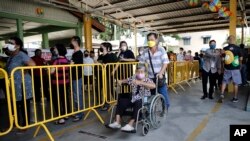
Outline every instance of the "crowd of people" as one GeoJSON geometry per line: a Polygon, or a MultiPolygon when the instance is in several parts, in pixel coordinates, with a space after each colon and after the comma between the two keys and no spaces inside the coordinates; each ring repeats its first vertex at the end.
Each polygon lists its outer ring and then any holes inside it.
{"type": "MultiPolygon", "coordinates": [[[[47,101],[52,101],[56,116],[60,116],[69,113],[70,105],[70,95],[73,94],[74,109],[77,111],[84,109],[83,92],[83,84],[91,85],[95,82],[95,92],[100,94],[103,86],[102,81],[96,80],[95,75],[102,79],[102,70],[94,71],[95,68],[90,66],[83,67],[78,64],[90,64],[99,63],[103,64],[121,62],[132,62],[139,61],[140,63],[147,64],[148,68],[139,65],[136,70],[136,74],[130,75],[125,75],[117,78],[119,83],[127,83],[132,85],[132,95],[129,103],[118,103],[118,108],[116,114],[116,121],[109,126],[112,128],[120,128],[120,117],[128,106],[134,106],[134,114],[130,122],[121,130],[134,130],[133,126],[138,108],[138,103],[141,103],[143,93],[140,90],[136,92],[133,88],[142,87],[147,89],[147,95],[155,94],[155,87],[158,87],[158,92],[164,96],[167,109],[170,107],[170,101],[167,90],[165,73],[167,69],[167,66],[170,61],[189,61],[198,60],[200,65],[200,76],[202,80],[203,92],[201,99],[213,99],[214,89],[221,88],[221,102],[223,99],[226,86],[233,79],[235,92],[232,101],[237,103],[238,85],[247,85],[247,72],[249,72],[249,55],[245,50],[244,45],[235,46],[235,36],[229,36],[228,41],[228,46],[223,49],[216,49],[216,41],[212,39],[209,43],[209,49],[200,53],[196,52],[194,57],[191,50],[186,51],[182,48],[179,49],[179,53],[174,58],[172,52],[166,53],[165,49],[158,45],[158,35],[155,33],[150,33],[147,35],[148,43],[148,48],[138,48],[138,56],[135,56],[133,52],[128,48],[128,44],[124,41],[120,42],[119,52],[116,55],[112,50],[112,44],[108,42],[103,42],[100,46],[99,51],[101,55],[95,57],[95,52],[87,50],[83,52],[80,50],[81,46],[81,39],[77,36],[71,37],[70,47],[75,50],[70,60],[66,59],[67,49],[63,44],[57,44],[50,49],[52,56],[49,62],[45,61],[42,57],[42,51],[37,49],[34,56],[30,58],[24,49],[22,40],[17,37],[10,38],[3,49],[8,58],[1,58],[1,62],[6,62],[1,64],[1,68],[5,68],[9,76],[15,67],[28,66],[41,66],[50,65],[55,66],[48,70],[44,69],[34,69],[34,73],[26,72],[22,75],[21,71],[17,71],[14,75],[15,81],[16,104],[18,109],[19,123],[22,127],[26,125],[30,122],[30,104],[33,99],[32,97],[35,96],[35,102],[39,103],[42,97],[46,97],[47,101]],[[52,96],[50,96],[48,79],[51,78],[51,82],[52,96]],[[34,83],[34,95],[32,89],[32,78],[34,83]],[[25,83],[25,94],[23,88],[22,83],[25,83]],[[209,79],[209,91],[207,91],[207,85],[209,79]],[[74,65],[65,67],[57,65],[70,65],[74,65]],[[27,115],[25,114],[25,106],[27,109],[27,115]],[[158,80],[158,86],[154,86],[158,80]],[[24,82],[21,81],[24,76],[24,82]],[[72,84],[72,90],[69,89],[72,84]],[[28,120],[24,119],[27,116],[28,120]],[[144,74],[147,73],[148,77],[144,74]]],[[[106,76],[108,82],[107,93],[114,95],[113,91],[115,79],[109,79],[117,73],[118,68],[123,66],[118,65],[115,67],[106,68],[107,73],[106,76]]],[[[74,122],[81,120],[84,116],[83,112],[78,112],[73,119],[74,122]]],[[[55,124],[64,124],[69,117],[58,119],[55,124]]],[[[1,88],[5,90],[4,77],[0,75],[1,88]]],[[[107,102],[101,110],[107,110],[109,106],[107,102]]],[[[127,70],[132,71],[133,66],[128,66],[127,70]]],[[[127,73],[118,71],[120,73],[127,73]]]]}

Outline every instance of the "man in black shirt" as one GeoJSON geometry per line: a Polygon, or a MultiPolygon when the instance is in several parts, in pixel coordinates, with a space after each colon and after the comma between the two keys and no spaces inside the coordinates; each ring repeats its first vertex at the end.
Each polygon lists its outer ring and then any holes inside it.
{"type": "MultiPolygon", "coordinates": [[[[83,99],[82,82],[82,67],[80,66],[78,67],[72,67],[71,70],[72,83],[73,89],[74,102],[75,106],[75,110],[78,111],[83,109],[83,99]]],[[[74,52],[72,56],[71,63],[72,64],[83,64],[83,54],[81,50],[80,49],[81,41],[79,37],[77,36],[75,36],[71,38],[71,46],[74,47],[74,52]]],[[[78,113],[73,120],[74,122],[81,120],[83,116],[83,113],[78,113]]]]}
{"type": "Polygon", "coordinates": [[[227,84],[232,80],[233,80],[234,86],[234,96],[232,100],[230,101],[234,102],[238,102],[238,97],[237,99],[238,91],[238,84],[239,86],[242,82],[240,70],[240,68],[242,64],[242,57],[240,47],[236,46],[235,44],[235,40],[236,40],[234,36],[230,35],[228,38],[228,46],[224,48],[224,69],[225,67],[224,73],[222,87],[221,96],[219,102],[222,102],[224,98],[224,92],[227,84]]]}

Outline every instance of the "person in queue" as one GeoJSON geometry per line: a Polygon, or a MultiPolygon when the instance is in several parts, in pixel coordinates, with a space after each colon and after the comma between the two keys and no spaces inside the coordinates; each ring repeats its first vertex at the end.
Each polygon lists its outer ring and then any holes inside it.
{"type": "MultiPolygon", "coordinates": [[[[91,66],[84,66],[84,72],[83,70],[84,78],[84,85],[87,85],[87,89],[88,88],[87,90],[91,87],[88,86],[93,84],[94,77],[93,79],[93,67],[91,66]]],[[[85,49],[84,54],[83,64],[94,64],[94,60],[90,57],[90,53],[87,49],[86,51],[85,49]]]]}
{"type": "MultiPolygon", "coordinates": [[[[142,106],[143,99],[141,99],[145,96],[150,96],[151,94],[150,88],[151,89],[157,88],[156,87],[156,86],[152,80],[146,77],[146,69],[145,64],[138,64],[136,68],[136,72],[135,76],[130,77],[126,79],[120,80],[118,80],[118,84],[121,85],[126,83],[127,84],[131,85],[132,89],[132,96],[120,97],[118,99],[116,111],[116,114],[115,121],[107,126],[111,127],[109,128],[117,129],[122,128],[120,129],[123,131],[131,131],[135,130],[133,126],[136,121],[138,115],[137,115],[139,110],[142,106]],[[133,111],[132,116],[129,122],[125,126],[121,128],[121,123],[121,118],[124,114],[125,110],[130,107],[133,107],[133,111]]],[[[130,95],[128,94],[126,93],[126,95],[130,95]]]]}
{"type": "MultiPolygon", "coordinates": [[[[165,76],[165,74],[169,61],[167,54],[163,47],[158,46],[157,41],[158,43],[158,35],[155,33],[149,33],[147,36],[148,44],[148,48],[144,50],[144,51],[140,60],[140,62],[145,63],[147,63],[149,69],[148,70],[148,74],[150,79],[153,79],[156,84],[156,78],[164,80],[165,76]],[[153,62],[155,63],[152,63],[153,62]]],[[[162,84],[162,86],[158,86],[158,92],[164,96],[167,109],[169,108],[170,104],[170,102],[167,89],[167,84],[165,83],[166,84],[162,84]]],[[[151,92],[153,93],[151,94],[155,94],[155,90],[151,92]]]]}
{"type": "MultiPolygon", "coordinates": [[[[41,102],[41,98],[42,90],[43,88],[43,93],[47,100],[49,100],[50,97],[48,96],[49,92],[48,80],[48,76],[46,70],[44,69],[42,69],[40,73],[40,69],[34,69],[34,77],[35,93],[35,98],[36,102],[41,102]],[[43,86],[42,88],[41,84],[41,79],[42,77],[43,86]]],[[[42,50],[40,49],[36,49],[35,52],[35,56],[32,57],[32,59],[36,64],[36,66],[42,66],[47,65],[47,62],[42,57],[42,50]]]]}
{"type": "MultiPolygon", "coordinates": [[[[103,42],[100,47],[100,52],[103,54],[99,56],[98,61],[99,62],[103,64],[111,63],[115,63],[119,61],[118,60],[117,56],[113,53],[112,52],[112,47],[111,43],[107,42],[103,42]]],[[[108,87],[107,85],[107,93],[109,98],[110,94],[112,96],[114,94],[113,89],[114,88],[113,83],[114,80],[112,78],[114,77],[111,77],[111,73],[109,72],[112,72],[113,68],[112,66],[108,66],[107,65],[106,70],[108,73],[106,75],[108,87]]],[[[103,81],[100,78],[100,82],[98,83],[97,82],[96,88],[96,92],[99,93],[98,85],[100,85],[100,89],[102,86],[102,84],[99,84],[99,83],[103,81]]],[[[104,111],[108,109],[108,105],[106,103],[102,108],[103,112],[104,111]]],[[[98,75],[101,76],[101,70],[98,75]]]]}
{"type": "Polygon", "coordinates": [[[184,60],[187,61],[193,61],[192,51],[190,50],[189,49],[186,55],[185,53],[184,60]]]}
{"type": "MultiPolygon", "coordinates": [[[[28,71],[24,71],[24,73],[22,73],[20,69],[14,73],[15,93],[16,105],[18,118],[18,122],[19,126],[23,127],[24,126],[29,125],[30,121],[30,113],[31,115],[30,103],[32,99],[33,96],[32,91],[32,79],[28,71]],[[25,110],[26,112],[27,110],[27,116],[26,114],[25,110]],[[23,98],[27,97],[26,98],[26,99],[23,98]]],[[[9,76],[10,76],[12,71],[17,67],[30,66],[34,66],[36,65],[34,61],[28,56],[24,50],[23,46],[23,42],[20,38],[16,37],[11,37],[8,41],[4,48],[6,48],[6,54],[10,55],[7,61],[6,68],[9,76]]],[[[20,130],[19,134],[20,133],[21,133],[26,130],[20,130]]]]}
{"type": "MultiPolygon", "coordinates": [[[[125,41],[121,41],[120,43],[119,50],[120,48],[118,55],[119,62],[124,63],[129,62],[133,62],[137,61],[135,59],[134,53],[130,50],[128,48],[127,42],[125,41]]],[[[117,79],[124,79],[129,77],[133,75],[132,72],[133,74],[133,65],[131,64],[117,64],[112,72],[112,76],[114,76],[117,71],[117,77],[118,75],[117,79]]],[[[122,92],[125,92],[126,87],[122,87],[122,92]]]]}
{"type": "Polygon", "coordinates": [[[240,44],[241,51],[242,57],[243,58],[242,61],[241,72],[242,82],[241,86],[247,86],[248,85],[247,78],[247,69],[248,55],[248,51],[246,49],[244,44],[240,44]]]}
{"type": "Polygon", "coordinates": [[[177,61],[183,61],[184,59],[184,50],[181,46],[181,48],[179,48],[179,53],[177,55],[177,61]]]}
{"type": "Polygon", "coordinates": [[[232,80],[234,85],[234,96],[231,101],[235,103],[238,102],[238,84],[239,86],[242,82],[240,70],[240,68],[242,64],[242,60],[243,60],[241,52],[240,47],[236,46],[235,44],[236,40],[235,36],[231,35],[228,38],[228,46],[224,47],[223,49],[224,59],[223,59],[225,64],[224,65],[224,73],[222,85],[221,93],[220,97],[219,102],[223,102],[225,89],[227,84],[232,80]]]}
{"type": "Polygon", "coordinates": [[[216,80],[218,76],[221,72],[221,62],[220,53],[215,50],[216,46],[216,42],[215,40],[211,40],[209,43],[209,47],[211,47],[207,50],[206,50],[203,56],[204,64],[203,63],[202,81],[203,91],[203,95],[201,98],[202,100],[207,98],[208,97],[209,99],[213,99],[213,95],[215,86],[216,84],[216,80]],[[208,79],[209,77],[209,92],[207,92],[207,87],[208,79]]]}
{"type": "Polygon", "coordinates": [[[141,47],[138,49],[138,55],[136,57],[136,61],[139,61],[143,53],[144,49],[145,48],[141,47]]]}
{"type": "MultiPolygon", "coordinates": [[[[74,107],[76,111],[84,109],[83,108],[83,96],[82,79],[82,73],[83,71],[81,66],[77,66],[79,67],[71,67],[72,86],[73,88],[74,105],[75,105],[74,107]]],[[[74,51],[73,55],[72,53],[71,64],[83,64],[83,54],[81,50],[80,49],[81,41],[80,37],[76,36],[73,36],[71,39],[71,47],[73,47],[74,51]]],[[[81,120],[83,117],[83,112],[76,114],[73,120],[75,122],[81,120]]]]}
{"type": "MultiPolygon", "coordinates": [[[[68,92],[69,85],[70,81],[69,76],[69,67],[61,66],[63,67],[51,68],[51,72],[52,88],[52,100],[53,106],[55,110],[56,116],[61,116],[67,114],[66,111],[66,107],[67,109],[68,114],[70,109],[69,106],[69,98],[70,96],[68,92]],[[60,112],[59,110],[60,107],[60,112]],[[67,104],[67,108],[66,106],[67,104]]],[[[56,44],[54,50],[55,50],[55,54],[58,56],[56,60],[55,59],[52,65],[54,66],[61,65],[67,65],[69,64],[69,60],[66,57],[67,51],[66,47],[62,44],[56,44]]],[[[55,122],[55,124],[65,124],[65,122],[66,118],[62,118],[55,122]]]]}

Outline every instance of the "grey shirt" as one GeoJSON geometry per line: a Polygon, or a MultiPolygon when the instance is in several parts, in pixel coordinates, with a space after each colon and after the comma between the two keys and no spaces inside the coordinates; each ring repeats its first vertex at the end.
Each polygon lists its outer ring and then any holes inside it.
{"type": "Polygon", "coordinates": [[[211,71],[211,73],[215,73],[219,71],[221,71],[221,58],[218,52],[215,52],[217,51],[213,49],[209,49],[207,50],[206,50],[203,59],[204,57],[203,61],[204,59],[203,70],[205,70],[207,72],[211,71]]]}

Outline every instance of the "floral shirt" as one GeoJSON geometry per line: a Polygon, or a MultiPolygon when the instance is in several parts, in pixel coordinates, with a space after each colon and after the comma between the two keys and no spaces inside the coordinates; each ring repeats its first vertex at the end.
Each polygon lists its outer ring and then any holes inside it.
{"type": "MultiPolygon", "coordinates": [[[[131,102],[133,103],[138,100],[142,99],[143,95],[146,96],[150,96],[151,94],[151,93],[150,89],[146,88],[141,85],[135,85],[131,83],[133,82],[131,81],[136,80],[135,76],[133,76],[127,79],[128,80],[128,84],[131,85],[132,89],[132,98],[131,102]]],[[[143,82],[148,83],[153,83],[153,81],[151,79],[147,78],[146,77],[143,81],[143,82]]]]}

